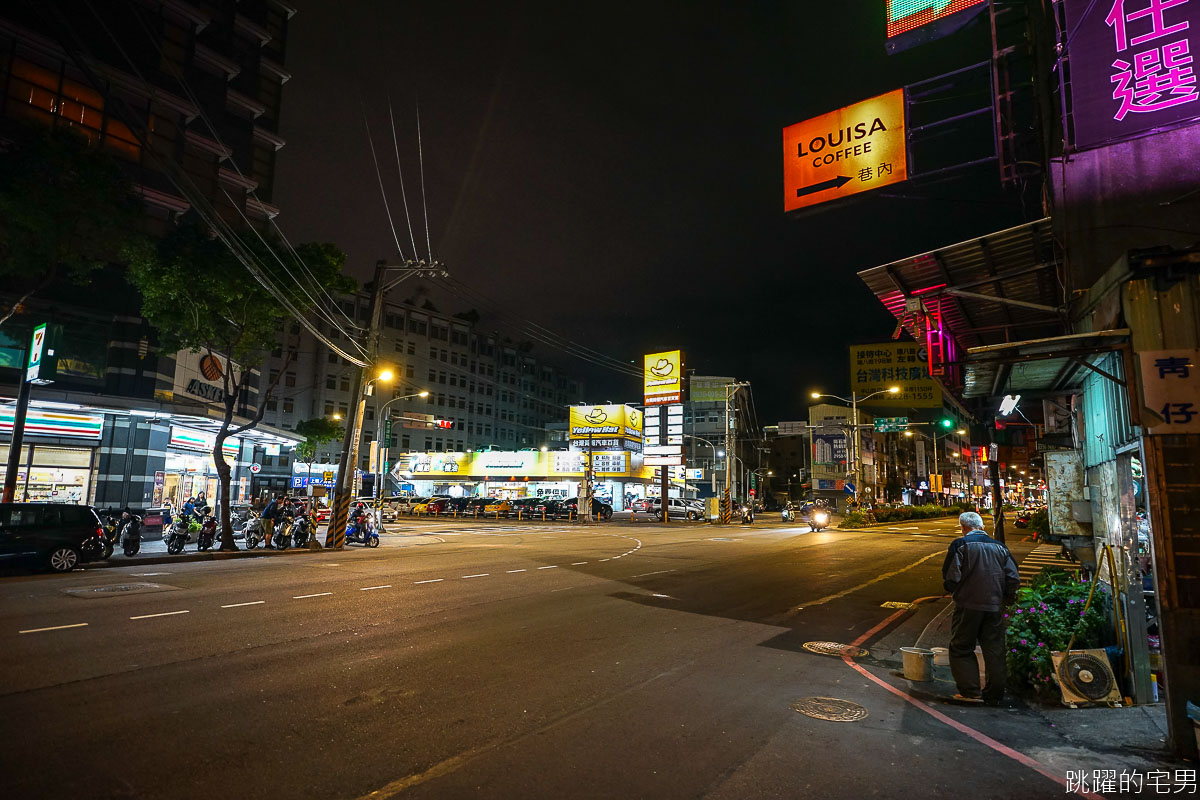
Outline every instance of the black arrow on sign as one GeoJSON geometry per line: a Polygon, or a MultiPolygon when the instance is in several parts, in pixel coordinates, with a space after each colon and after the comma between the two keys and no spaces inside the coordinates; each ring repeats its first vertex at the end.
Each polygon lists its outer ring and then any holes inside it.
{"type": "Polygon", "coordinates": [[[799,197],[825,190],[839,188],[854,178],[845,176],[838,176],[838,177],[797,189],[795,194],[799,197]]]}

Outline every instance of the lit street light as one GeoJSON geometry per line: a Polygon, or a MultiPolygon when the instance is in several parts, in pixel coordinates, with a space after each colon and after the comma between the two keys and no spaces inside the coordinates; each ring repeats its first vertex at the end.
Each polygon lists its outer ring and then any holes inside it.
{"type": "Polygon", "coordinates": [[[814,391],[811,394],[812,399],[817,400],[823,398],[832,398],[851,405],[853,414],[854,454],[855,497],[857,501],[862,485],[861,439],[859,428],[858,403],[863,402],[882,394],[898,394],[901,390],[899,386],[893,386],[862,397],[852,392],[850,400],[836,395],[824,394],[814,391]]]}

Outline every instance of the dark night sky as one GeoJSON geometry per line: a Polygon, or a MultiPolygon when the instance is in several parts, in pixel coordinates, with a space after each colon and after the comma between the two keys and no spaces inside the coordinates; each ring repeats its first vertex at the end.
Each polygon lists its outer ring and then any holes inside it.
{"type": "MultiPolygon", "coordinates": [[[[404,250],[410,252],[386,110],[391,96],[419,248],[424,256],[414,106],[420,100],[432,252],[452,273],[520,315],[600,351],[631,361],[649,350],[683,347],[697,372],[751,379],[763,424],[802,416],[809,388],[845,389],[848,344],[886,340],[895,324],[857,278],[856,271],[1021,222],[1016,195],[1000,192],[994,168],[926,188],[899,186],[901,198],[872,197],[798,220],[782,214],[781,127],[933,75],[989,58],[986,19],[946,40],[890,57],[884,52],[884,0],[757,2],[524,3],[360,2],[297,0],[289,37],[282,135],[275,200],[283,210],[279,223],[293,241],[333,240],[349,253],[355,276],[365,278],[376,259],[396,256],[363,127],[365,105],[404,250]]],[[[562,356],[554,359],[586,378],[588,401],[638,399],[638,381],[562,356]]],[[[467,300],[434,298],[444,312],[472,306],[467,300]]]]}

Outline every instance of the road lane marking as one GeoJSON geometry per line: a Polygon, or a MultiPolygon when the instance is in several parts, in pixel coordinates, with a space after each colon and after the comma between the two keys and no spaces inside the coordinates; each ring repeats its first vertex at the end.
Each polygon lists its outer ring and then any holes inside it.
{"type": "Polygon", "coordinates": [[[367,591],[380,589],[391,588],[391,584],[387,585],[381,585],[377,586],[365,587],[360,588],[360,591],[367,591]]]}
{"type": "Polygon", "coordinates": [[[909,570],[933,558],[944,555],[943,551],[936,551],[912,563],[893,571],[879,575],[867,581],[834,594],[800,604],[793,609],[798,611],[808,607],[824,604],[833,600],[839,599],[849,594],[909,570]]]}
{"type": "Polygon", "coordinates": [[[130,620],[136,620],[152,618],[169,616],[190,613],[189,610],[179,610],[181,611],[164,612],[153,614],[134,616],[129,617],[130,620]]]}
{"type": "Polygon", "coordinates": [[[631,578],[635,578],[668,573],[676,570],[672,569],[670,570],[663,570],[645,573],[640,574],[638,575],[630,576],[631,578]]]}
{"type": "Polygon", "coordinates": [[[416,581],[414,581],[414,585],[434,583],[441,582],[445,579],[438,578],[440,579],[431,579],[416,581]]]}
{"type": "Polygon", "coordinates": [[[522,568],[523,569],[518,569],[508,570],[507,573],[510,574],[528,571],[526,569],[522,568]]]}
{"type": "Polygon", "coordinates": [[[540,570],[544,570],[548,569],[557,568],[557,565],[552,565],[548,566],[541,566],[536,569],[540,570]]]}
{"type": "Polygon", "coordinates": [[[221,608],[233,608],[256,605],[265,603],[265,601],[252,601],[250,602],[246,602],[226,605],[222,605],[221,608]]]}
{"type": "Polygon", "coordinates": [[[581,565],[585,565],[589,562],[585,561],[580,561],[582,562],[574,562],[570,565],[574,566],[581,565]]]}
{"type": "Polygon", "coordinates": [[[134,576],[145,577],[156,576],[169,575],[174,573],[168,572],[150,572],[146,573],[130,573],[134,576]]]}
{"type": "Polygon", "coordinates": [[[463,579],[468,579],[481,577],[485,577],[491,575],[488,573],[482,573],[478,574],[466,575],[460,577],[463,579]]]}
{"type": "Polygon", "coordinates": [[[88,623],[74,623],[76,624],[71,624],[33,629],[20,630],[18,634],[25,634],[60,630],[74,628],[85,627],[89,625],[88,623]]]}
{"type": "Polygon", "coordinates": [[[324,596],[328,596],[334,594],[331,592],[323,592],[319,593],[297,596],[293,596],[292,600],[293,599],[304,599],[317,597],[324,596]]]}

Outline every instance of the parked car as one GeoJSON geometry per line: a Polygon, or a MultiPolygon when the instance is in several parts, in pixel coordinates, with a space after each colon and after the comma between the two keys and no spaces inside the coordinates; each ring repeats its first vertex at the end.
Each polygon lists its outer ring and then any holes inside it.
{"type": "Polygon", "coordinates": [[[398,514],[412,514],[415,506],[427,502],[430,498],[414,495],[392,497],[390,501],[394,506],[398,514]]]}
{"type": "Polygon", "coordinates": [[[105,550],[105,533],[97,512],[90,506],[49,503],[0,503],[0,563],[39,566],[57,572],[69,572],[84,562],[103,558],[105,550]]]}
{"type": "MultiPolygon", "coordinates": [[[[603,520],[607,520],[611,518],[613,511],[612,506],[605,503],[593,497],[591,503],[591,508],[593,517],[603,520]]],[[[574,515],[578,516],[578,510],[579,498],[575,497],[563,501],[563,507],[569,511],[574,515]]]]}
{"type": "MultiPolygon", "coordinates": [[[[668,498],[668,511],[670,518],[677,518],[691,520],[701,519],[703,515],[703,506],[696,501],[677,498],[668,498]]],[[[651,505],[649,510],[660,520],[662,519],[661,498],[650,498],[651,505]]]]}
{"type": "Polygon", "coordinates": [[[513,510],[513,506],[509,500],[492,498],[490,502],[482,509],[481,513],[488,516],[508,516],[513,510]]]}
{"type": "Polygon", "coordinates": [[[637,498],[631,502],[630,509],[635,512],[648,513],[653,510],[658,498],[637,498]]]}
{"type": "Polygon", "coordinates": [[[536,517],[540,517],[544,516],[547,519],[556,519],[560,517],[566,517],[569,512],[560,499],[552,497],[538,497],[531,507],[531,513],[536,517]]]}
{"type": "Polygon", "coordinates": [[[515,499],[511,501],[511,514],[518,515],[523,519],[527,519],[534,516],[536,508],[542,503],[542,499],[538,497],[525,497],[515,499]]]}
{"type": "Polygon", "coordinates": [[[412,513],[418,515],[437,515],[445,512],[448,503],[451,498],[445,497],[432,497],[412,506],[412,513]]]}

